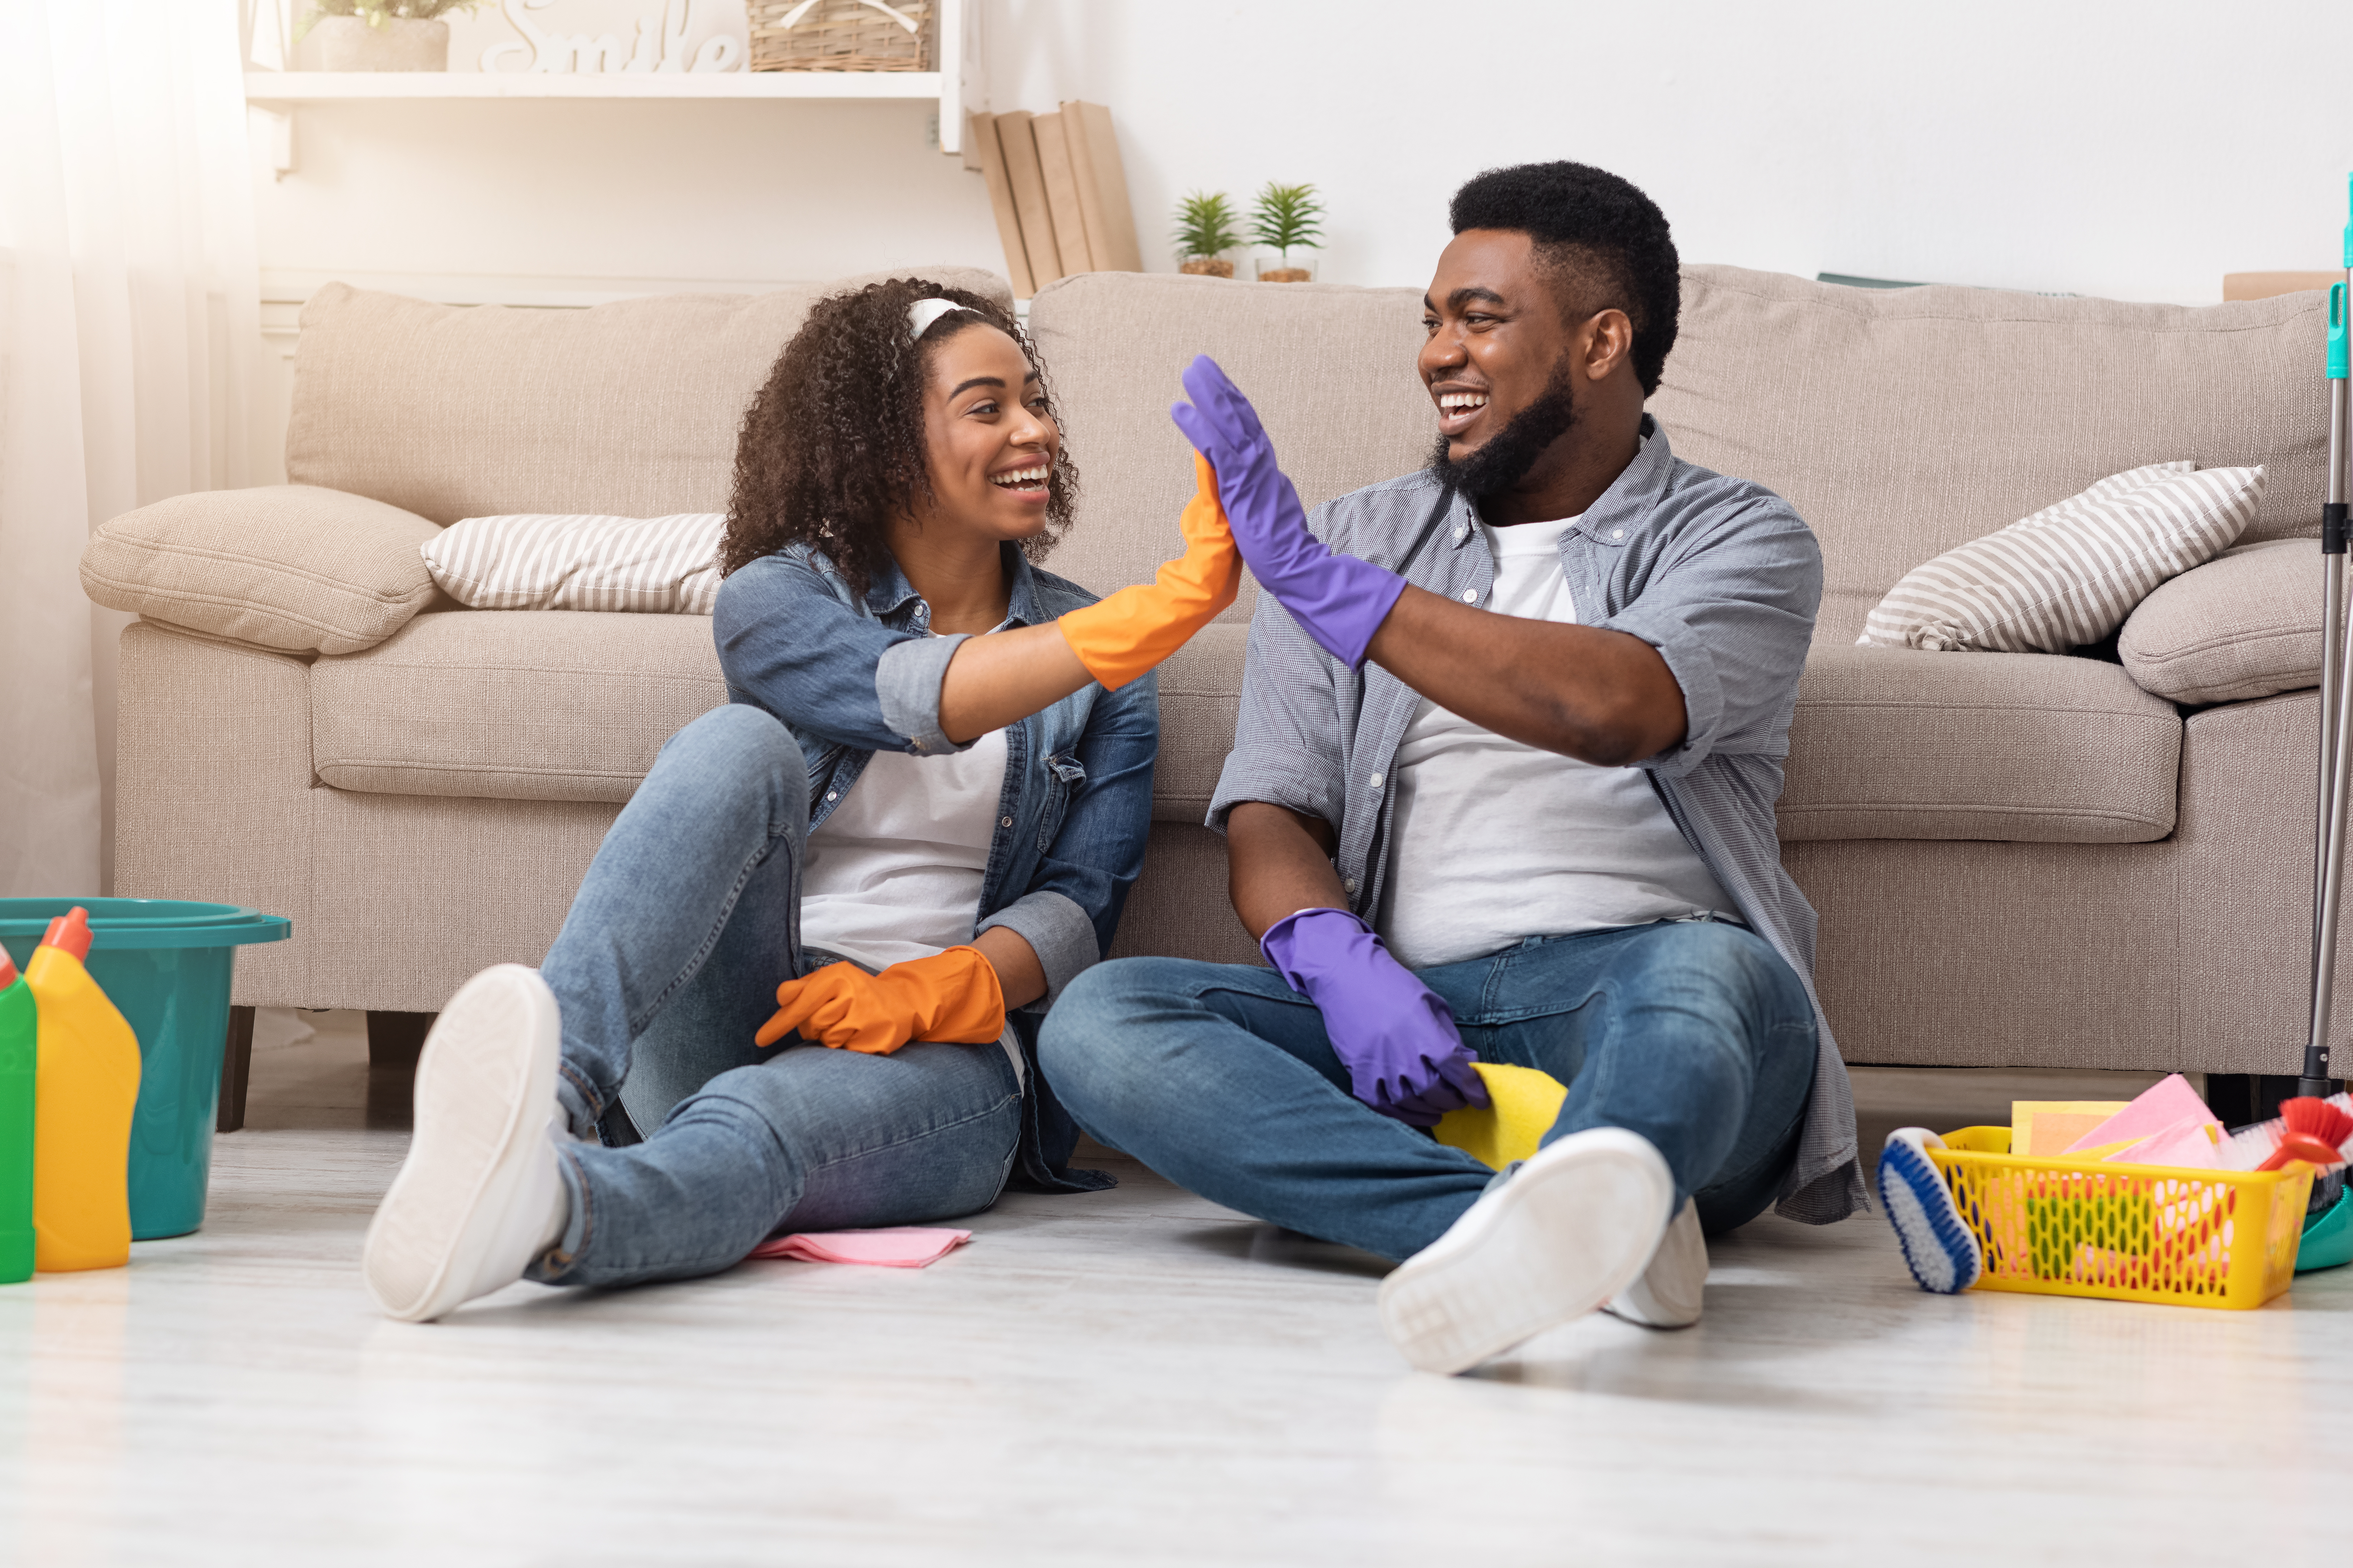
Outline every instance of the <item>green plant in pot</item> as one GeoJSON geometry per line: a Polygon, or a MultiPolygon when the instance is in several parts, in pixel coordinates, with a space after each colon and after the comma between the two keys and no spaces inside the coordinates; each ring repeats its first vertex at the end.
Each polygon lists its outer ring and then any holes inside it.
{"type": "Polygon", "coordinates": [[[1238,216],[1225,193],[1195,193],[1181,199],[1176,211],[1175,237],[1181,273],[1232,279],[1235,265],[1221,254],[1241,243],[1238,216]]]}
{"type": "Polygon", "coordinates": [[[311,8],[302,18],[294,36],[299,45],[308,39],[315,68],[333,71],[446,71],[450,30],[447,22],[439,19],[452,11],[472,12],[484,0],[312,0],[311,8]]]}
{"type": "Polygon", "coordinates": [[[1319,249],[1324,209],[1311,184],[1285,185],[1271,182],[1256,196],[1250,212],[1251,239],[1279,253],[1275,266],[1269,267],[1265,258],[1261,258],[1256,274],[1261,281],[1295,282],[1314,280],[1312,265],[1293,265],[1290,254],[1293,249],[1319,249]]]}

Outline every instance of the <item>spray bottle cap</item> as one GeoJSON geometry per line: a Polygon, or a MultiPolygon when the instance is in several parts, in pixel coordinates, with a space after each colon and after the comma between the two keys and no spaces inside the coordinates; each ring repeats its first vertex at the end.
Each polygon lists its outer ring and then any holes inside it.
{"type": "Polygon", "coordinates": [[[67,952],[79,962],[86,960],[91,944],[92,935],[88,925],[88,912],[85,907],[76,905],[65,916],[53,919],[40,945],[57,948],[67,952]]]}
{"type": "Polygon", "coordinates": [[[2327,343],[2327,379],[2341,381],[2348,379],[2348,340],[2346,286],[2342,281],[2330,285],[2328,292],[2327,343]]]}

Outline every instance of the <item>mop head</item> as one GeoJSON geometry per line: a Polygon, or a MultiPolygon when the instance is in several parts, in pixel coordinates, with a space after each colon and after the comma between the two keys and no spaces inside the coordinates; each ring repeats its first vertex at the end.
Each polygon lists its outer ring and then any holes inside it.
{"type": "Polygon", "coordinates": [[[1913,1276],[1923,1289],[1936,1293],[1957,1293],[1974,1284],[1983,1273],[1983,1252],[1978,1238],[1958,1215],[1947,1183],[1926,1152],[1929,1144],[1943,1148],[1941,1138],[1921,1128],[1905,1128],[1890,1132],[1878,1164],[1877,1182],[1882,1200],[1913,1276]]]}
{"type": "Polygon", "coordinates": [[[1431,1131],[1438,1142],[1465,1151],[1493,1170],[1533,1156],[1557,1117],[1567,1092],[1564,1085],[1539,1069],[1478,1061],[1473,1065],[1485,1085],[1492,1103],[1488,1108],[1458,1110],[1443,1115],[1431,1131]]]}

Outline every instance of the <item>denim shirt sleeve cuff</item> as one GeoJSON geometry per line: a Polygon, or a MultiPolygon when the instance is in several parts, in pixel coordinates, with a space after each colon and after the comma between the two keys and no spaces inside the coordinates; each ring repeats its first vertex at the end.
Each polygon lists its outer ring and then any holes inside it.
{"type": "Polygon", "coordinates": [[[1281,805],[1303,814],[1318,816],[1337,826],[1345,812],[1345,800],[1335,786],[1335,769],[1327,757],[1309,751],[1261,742],[1228,753],[1205,824],[1222,834],[1233,806],[1253,801],[1281,805]]]}
{"type": "Polygon", "coordinates": [[[875,689],[883,721],[892,731],[909,739],[909,750],[917,755],[944,755],[964,751],[975,742],[955,743],[942,731],[940,715],[942,685],[947,666],[965,637],[959,635],[917,637],[893,643],[881,653],[875,670],[875,689]]]}
{"type": "Polygon", "coordinates": [[[1030,1007],[1040,1012],[1050,1005],[1071,981],[1101,958],[1094,924],[1080,904],[1061,893],[1041,889],[1027,894],[978,923],[976,934],[998,926],[1010,930],[1029,942],[1045,973],[1047,994],[1030,1007]]]}
{"type": "Polygon", "coordinates": [[[1693,770],[1712,752],[1723,713],[1724,694],[1713,654],[1683,618],[1671,611],[1647,612],[1638,601],[1603,625],[1640,638],[1656,648],[1681,689],[1686,710],[1686,730],[1681,744],[1633,764],[1670,777],[1677,777],[1693,770]]]}

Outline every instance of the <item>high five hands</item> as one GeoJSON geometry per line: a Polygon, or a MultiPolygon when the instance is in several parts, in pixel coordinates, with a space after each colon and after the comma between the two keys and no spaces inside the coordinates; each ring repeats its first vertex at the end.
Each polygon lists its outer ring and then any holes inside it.
{"type": "Polygon", "coordinates": [[[1181,376],[1190,401],[1172,406],[1172,416],[1196,449],[1197,495],[1179,519],[1187,552],[1161,568],[1155,583],[1132,586],[1060,619],[1062,636],[1087,671],[1107,689],[1116,689],[1155,667],[1233,602],[1244,562],[1317,643],[1352,668],[1362,666],[1369,642],[1406,587],[1404,578],[1360,559],[1333,552],[1308,531],[1303,509],[1250,403],[1213,361],[1198,355],[1181,376]]]}
{"type": "Polygon", "coordinates": [[[1321,647],[1353,669],[1363,665],[1367,646],[1407,585],[1404,578],[1358,558],[1335,552],[1309,532],[1303,507],[1250,405],[1215,363],[1205,355],[1195,358],[1181,377],[1191,402],[1174,405],[1171,417],[1214,468],[1226,516],[1242,557],[1261,582],[1321,647]]]}

